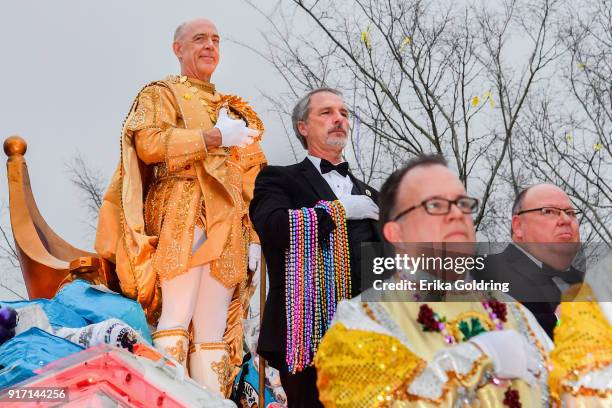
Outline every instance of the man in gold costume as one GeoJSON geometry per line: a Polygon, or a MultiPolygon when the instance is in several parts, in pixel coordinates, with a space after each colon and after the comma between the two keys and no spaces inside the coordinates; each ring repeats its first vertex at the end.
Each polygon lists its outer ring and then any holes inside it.
{"type": "Polygon", "coordinates": [[[136,98],[124,124],[121,140],[121,159],[101,207],[95,247],[98,253],[115,264],[122,291],[127,296],[138,300],[144,309],[150,324],[158,326],[153,335],[155,347],[188,369],[191,377],[214,392],[227,395],[242,358],[242,322],[246,294],[247,268],[256,269],[261,256],[257,238],[248,215],[255,177],[267,161],[258,144],[264,129],[262,122],[248,104],[236,96],[220,94],[209,81],[218,64],[220,37],[214,24],[203,18],[181,24],[175,32],[173,50],[180,63],[181,75],[154,82],[143,88],[136,98]]]}
{"type": "MultiPolygon", "coordinates": [[[[528,310],[514,302],[504,303],[488,297],[459,291],[455,302],[449,301],[450,294],[443,303],[437,293],[409,293],[407,301],[393,301],[395,293],[383,292],[378,302],[365,300],[372,294],[373,288],[356,298],[340,302],[332,326],[322,340],[315,359],[320,399],[326,407],[543,407],[548,405],[547,380],[547,357],[552,345],[548,337],[528,310]]],[[[423,156],[414,159],[390,176],[381,189],[381,222],[385,239],[393,244],[397,254],[415,255],[410,248],[418,244],[436,250],[428,255],[449,254],[440,250],[452,243],[469,255],[474,248],[475,234],[472,215],[478,208],[478,200],[467,196],[463,185],[456,175],[447,168],[445,159],[437,156],[423,156]]],[[[399,270],[388,282],[399,282],[405,272],[399,270]]],[[[422,276],[428,273],[420,269],[411,272],[422,276]]]]}

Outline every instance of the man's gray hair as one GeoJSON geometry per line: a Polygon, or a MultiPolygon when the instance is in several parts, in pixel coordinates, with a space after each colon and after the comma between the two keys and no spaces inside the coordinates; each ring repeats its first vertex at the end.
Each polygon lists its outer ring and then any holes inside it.
{"type": "Polygon", "coordinates": [[[321,87],[310,91],[301,98],[296,104],[293,109],[292,114],[292,123],[294,131],[298,139],[304,148],[307,149],[307,142],[303,135],[299,131],[298,126],[298,122],[302,121],[306,121],[308,117],[310,108],[310,100],[311,96],[317,93],[324,92],[329,92],[337,95],[342,97],[342,92],[333,88],[325,87],[321,87]]]}
{"type": "Polygon", "coordinates": [[[175,42],[178,41],[178,40],[182,34],[183,30],[187,24],[187,22],[183,22],[183,23],[179,25],[176,29],[174,33],[174,37],[173,38],[175,42]]]}

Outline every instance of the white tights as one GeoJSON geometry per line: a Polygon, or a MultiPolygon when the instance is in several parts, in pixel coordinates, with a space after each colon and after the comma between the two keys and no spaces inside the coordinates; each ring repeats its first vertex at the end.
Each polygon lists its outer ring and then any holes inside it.
{"type": "MultiPolygon", "coordinates": [[[[229,305],[235,288],[227,288],[216,279],[210,275],[210,265],[206,264],[192,268],[187,272],[170,279],[161,282],[162,298],[162,311],[157,330],[162,330],[181,327],[187,330],[190,322],[193,321],[194,337],[194,343],[221,342],[225,329],[229,305]]],[[[203,244],[206,238],[203,230],[196,227],[194,237],[193,251],[203,244]]]]}

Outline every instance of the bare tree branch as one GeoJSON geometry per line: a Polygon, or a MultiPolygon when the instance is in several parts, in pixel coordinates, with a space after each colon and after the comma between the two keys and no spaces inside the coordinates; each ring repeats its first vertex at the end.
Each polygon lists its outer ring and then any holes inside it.
{"type": "Polygon", "coordinates": [[[354,118],[351,146],[355,157],[348,157],[369,180],[383,180],[409,157],[420,153],[437,152],[449,158],[471,193],[480,197],[483,204],[476,218],[477,229],[486,235],[507,237],[508,227],[498,221],[509,216],[510,197],[523,185],[536,181],[539,169],[524,166],[522,146],[528,139],[521,131],[529,101],[548,86],[547,80],[554,72],[554,64],[566,54],[556,30],[565,0],[507,0],[500,4],[475,3],[466,5],[449,1],[417,0],[409,2],[397,0],[375,1],[294,0],[290,3],[278,3],[275,9],[267,13],[250,1],[246,2],[267,18],[269,29],[265,34],[268,49],[259,51],[271,63],[286,82],[291,98],[276,98],[278,105],[284,108],[301,93],[323,84],[342,90],[354,118]]]}
{"type": "Polygon", "coordinates": [[[96,227],[99,210],[103,199],[104,190],[106,183],[99,170],[89,167],[85,162],[81,155],[77,154],[72,160],[66,164],[66,170],[70,177],[70,180],[77,189],[80,196],[88,212],[87,224],[91,230],[95,231],[96,227]]]}

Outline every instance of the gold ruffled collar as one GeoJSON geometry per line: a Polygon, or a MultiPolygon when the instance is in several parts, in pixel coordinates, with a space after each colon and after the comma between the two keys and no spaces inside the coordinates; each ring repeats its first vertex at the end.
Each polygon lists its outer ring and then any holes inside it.
{"type": "Polygon", "coordinates": [[[215,85],[212,83],[199,80],[195,78],[191,78],[186,76],[178,76],[177,79],[178,82],[185,85],[189,87],[195,87],[209,94],[214,95],[216,91],[215,85]]]}

